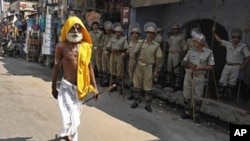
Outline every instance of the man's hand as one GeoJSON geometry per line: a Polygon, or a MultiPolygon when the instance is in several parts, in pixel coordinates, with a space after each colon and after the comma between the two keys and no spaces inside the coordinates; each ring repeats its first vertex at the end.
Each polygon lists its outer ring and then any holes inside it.
{"type": "Polygon", "coordinates": [[[52,94],[55,99],[57,99],[58,95],[58,90],[56,88],[52,88],[52,94]]]}
{"type": "Polygon", "coordinates": [[[94,92],[93,93],[94,96],[97,101],[98,99],[99,92],[97,88],[96,88],[94,92]]]}
{"type": "Polygon", "coordinates": [[[215,33],[216,29],[214,25],[212,28],[212,33],[215,33]]]}

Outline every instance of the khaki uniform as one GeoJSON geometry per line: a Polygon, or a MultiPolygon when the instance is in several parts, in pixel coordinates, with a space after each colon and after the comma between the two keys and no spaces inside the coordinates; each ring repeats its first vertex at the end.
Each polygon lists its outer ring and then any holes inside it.
{"type": "Polygon", "coordinates": [[[93,66],[96,66],[99,73],[100,71],[101,73],[101,61],[99,59],[102,53],[102,49],[101,44],[103,39],[103,35],[104,36],[102,31],[100,30],[96,30],[98,31],[92,31],[91,30],[90,35],[92,39],[93,48],[91,61],[93,66]]]}
{"type": "MultiPolygon", "coordinates": [[[[147,40],[145,40],[140,49],[139,54],[138,61],[135,70],[133,80],[133,82],[135,90],[139,90],[143,89],[146,93],[146,100],[149,104],[150,103],[152,98],[153,82],[153,65],[155,62],[157,57],[158,58],[162,58],[162,54],[159,43],[155,41],[152,41],[152,43],[147,43],[147,40]]],[[[138,99],[139,98],[139,94],[138,93],[133,96],[138,99]]]]}
{"type": "Polygon", "coordinates": [[[101,86],[108,86],[110,82],[109,77],[110,79],[110,53],[107,49],[107,46],[113,35],[112,34],[110,35],[105,35],[102,42],[102,51],[101,62],[102,68],[101,66],[102,70],[102,75],[101,86]]]}
{"type": "Polygon", "coordinates": [[[244,57],[249,57],[250,55],[249,51],[246,45],[247,44],[240,43],[236,46],[238,47],[234,47],[233,43],[223,40],[222,39],[221,45],[225,47],[226,47],[227,52],[226,57],[226,63],[223,69],[220,80],[219,82],[224,86],[230,85],[233,86],[236,84],[239,72],[240,66],[243,62],[244,61],[244,57]]]}
{"type": "MultiPolygon", "coordinates": [[[[172,72],[175,66],[177,66],[179,63],[181,58],[180,57],[182,56],[180,56],[182,52],[183,48],[183,47],[185,44],[185,40],[184,35],[180,34],[176,35],[178,36],[170,36],[169,41],[168,39],[169,48],[168,63],[167,62],[168,68],[168,72],[172,72]]],[[[178,69],[177,68],[173,71],[177,74],[179,73],[178,69]]]]}
{"type": "Polygon", "coordinates": [[[119,86],[121,86],[123,76],[124,72],[124,56],[123,58],[122,53],[125,53],[128,47],[128,43],[125,37],[120,37],[118,40],[117,37],[113,36],[109,42],[107,46],[108,50],[112,51],[111,52],[110,59],[110,72],[112,76],[112,81],[117,81],[113,83],[115,83],[119,86]]]}
{"type": "Polygon", "coordinates": [[[170,36],[169,40],[168,41],[169,47],[169,51],[167,63],[167,68],[168,74],[168,81],[170,81],[170,78],[173,72],[175,77],[171,79],[176,79],[174,80],[177,85],[180,85],[180,78],[179,80],[180,74],[180,67],[177,66],[179,65],[183,49],[183,47],[185,44],[185,39],[184,35],[180,34],[179,34],[175,36],[170,36]]]}
{"type": "Polygon", "coordinates": [[[129,78],[130,82],[133,82],[133,74],[134,74],[137,56],[136,55],[138,51],[138,49],[140,46],[142,42],[142,41],[139,40],[135,42],[134,41],[130,41],[128,48],[129,60],[129,70],[128,68],[129,78]]]}
{"type": "Polygon", "coordinates": [[[110,71],[110,52],[107,51],[107,46],[113,35],[105,35],[103,39],[103,43],[102,41],[103,46],[102,51],[103,49],[102,56],[102,63],[101,61],[102,65],[102,72],[104,73],[108,73],[109,75],[110,71]]]}
{"type": "MultiPolygon", "coordinates": [[[[186,70],[183,87],[183,92],[185,108],[185,114],[190,115],[192,110],[190,109],[195,108],[195,115],[192,115],[196,117],[200,116],[198,114],[200,111],[202,99],[203,93],[204,95],[205,76],[206,72],[205,70],[197,71],[193,71],[190,69],[186,69],[186,70]],[[190,102],[193,101],[194,103],[190,102]]],[[[213,65],[215,64],[212,50],[205,48],[200,52],[198,51],[194,48],[189,50],[183,60],[185,62],[189,62],[195,65],[200,66],[213,65]]]]}

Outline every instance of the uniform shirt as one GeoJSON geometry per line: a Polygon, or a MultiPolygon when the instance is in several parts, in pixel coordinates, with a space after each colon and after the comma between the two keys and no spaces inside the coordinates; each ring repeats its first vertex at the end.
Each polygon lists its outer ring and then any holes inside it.
{"type": "Polygon", "coordinates": [[[237,63],[242,64],[244,60],[244,57],[249,57],[250,55],[248,48],[247,49],[246,44],[242,43],[237,44],[236,48],[235,46],[234,48],[234,44],[230,42],[223,40],[222,39],[221,44],[222,46],[226,47],[227,52],[226,55],[226,62],[229,63],[237,63]]]}
{"type": "Polygon", "coordinates": [[[108,50],[115,51],[126,51],[128,47],[128,45],[127,41],[125,37],[120,37],[119,39],[115,36],[113,36],[109,42],[107,46],[108,50]]]}
{"type": "Polygon", "coordinates": [[[185,44],[185,38],[183,34],[179,34],[175,36],[173,35],[170,36],[168,41],[169,47],[169,51],[176,51],[181,52],[183,47],[185,44]]]}
{"type": "Polygon", "coordinates": [[[113,35],[112,34],[110,35],[104,35],[102,43],[103,49],[104,50],[108,49],[107,48],[107,46],[113,35]]]}
{"type": "Polygon", "coordinates": [[[156,41],[161,44],[163,41],[163,37],[159,34],[157,34],[156,38],[155,36],[155,41],[156,41]]]}
{"type": "Polygon", "coordinates": [[[135,59],[136,57],[136,53],[137,53],[140,46],[141,46],[142,40],[138,40],[136,41],[130,41],[129,43],[128,50],[129,58],[131,59],[135,59]]]}
{"type": "MultiPolygon", "coordinates": [[[[188,62],[189,62],[195,65],[200,66],[215,65],[213,54],[212,50],[209,49],[204,47],[202,50],[203,51],[198,51],[196,48],[190,49],[189,50],[183,60],[183,61],[188,62]]],[[[191,69],[187,69],[187,71],[192,71],[191,69]]],[[[202,72],[204,73],[205,71],[203,70],[198,72],[202,72]]],[[[199,71],[195,71],[197,72],[199,71]]]]}
{"type": "Polygon", "coordinates": [[[160,58],[162,57],[162,53],[160,48],[160,44],[158,42],[154,41],[153,41],[150,43],[147,42],[147,40],[145,40],[142,46],[140,51],[140,55],[138,59],[142,62],[148,64],[154,64],[156,60],[156,58],[160,58]]]}
{"type": "Polygon", "coordinates": [[[103,38],[103,32],[101,30],[93,31],[93,29],[90,33],[90,35],[92,39],[93,48],[94,47],[101,47],[101,43],[103,38]]]}

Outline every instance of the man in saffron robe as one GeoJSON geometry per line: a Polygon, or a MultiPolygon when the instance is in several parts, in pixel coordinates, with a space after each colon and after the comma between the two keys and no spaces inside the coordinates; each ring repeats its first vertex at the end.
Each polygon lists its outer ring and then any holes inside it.
{"type": "Polygon", "coordinates": [[[54,98],[58,99],[58,103],[62,117],[63,127],[58,135],[60,139],[64,139],[68,141],[78,141],[77,128],[80,124],[81,102],[89,92],[93,92],[96,97],[98,92],[93,70],[93,69],[90,63],[92,47],[92,43],[91,38],[87,30],[80,19],[75,16],[70,16],[66,21],[63,26],[61,32],[60,42],[56,46],[55,51],[55,55],[54,66],[52,74],[52,94],[54,98]],[[61,63],[63,68],[63,76],[60,87],[59,91],[57,90],[56,85],[61,63]]]}

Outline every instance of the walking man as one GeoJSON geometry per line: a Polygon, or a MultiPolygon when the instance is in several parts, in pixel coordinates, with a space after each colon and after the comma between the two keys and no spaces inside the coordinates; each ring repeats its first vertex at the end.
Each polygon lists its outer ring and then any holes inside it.
{"type": "Polygon", "coordinates": [[[91,43],[91,38],[87,30],[80,19],[75,16],[70,16],[65,22],[61,32],[60,42],[56,45],[55,55],[54,66],[52,74],[52,93],[54,98],[58,99],[58,103],[61,114],[62,119],[63,127],[60,133],[59,132],[59,137],[68,141],[78,141],[77,129],[80,124],[81,105],[82,105],[81,101],[89,92],[93,92],[96,97],[98,92],[97,87],[95,80],[93,69],[90,63],[92,47],[91,43]],[[63,67],[63,76],[60,88],[58,92],[57,88],[57,81],[61,63],[63,67]]]}
{"type": "Polygon", "coordinates": [[[216,40],[219,42],[220,42],[223,47],[226,47],[226,63],[223,69],[220,80],[219,79],[220,90],[219,90],[221,94],[225,93],[225,92],[230,96],[232,96],[234,88],[236,84],[239,72],[240,69],[244,69],[245,65],[247,64],[250,59],[250,54],[246,44],[240,42],[242,38],[242,30],[238,28],[234,28],[231,33],[232,41],[233,42],[226,41],[222,39],[217,35],[215,31],[215,27],[213,27],[212,31],[216,40]]]}
{"type": "Polygon", "coordinates": [[[153,79],[157,78],[158,77],[159,65],[159,61],[162,57],[162,53],[160,48],[160,44],[156,41],[154,40],[156,32],[156,28],[157,28],[155,24],[151,22],[149,22],[144,25],[144,30],[146,33],[146,38],[142,43],[138,49],[137,54],[138,54],[137,63],[133,77],[134,91],[134,102],[131,106],[131,108],[135,108],[138,107],[138,106],[141,101],[140,95],[141,95],[143,89],[145,92],[146,103],[145,110],[148,112],[152,112],[151,104],[152,100],[153,92],[153,79]],[[154,69],[153,65],[155,65],[154,69]]]}
{"type": "Polygon", "coordinates": [[[199,114],[201,108],[202,100],[202,98],[204,93],[205,77],[206,71],[213,69],[214,64],[215,64],[212,50],[209,50],[211,49],[205,47],[206,43],[206,39],[202,33],[197,33],[197,35],[193,36],[192,40],[193,46],[194,48],[189,49],[185,57],[184,58],[182,63],[183,67],[185,67],[186,71],[184,80],[183,89],[184,103],[185,111],[181,116],[182,119],[185,119],[193,117],[193,121],[196,123],[200,123],[199,114]]]}

